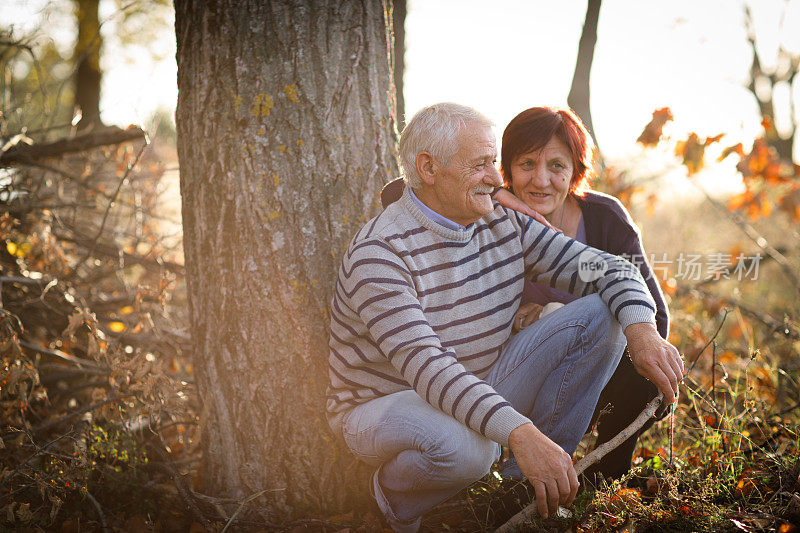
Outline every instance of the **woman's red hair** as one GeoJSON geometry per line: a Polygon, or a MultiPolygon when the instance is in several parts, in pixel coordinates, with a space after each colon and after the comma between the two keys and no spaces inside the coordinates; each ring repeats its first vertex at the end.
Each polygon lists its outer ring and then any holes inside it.
{"type": "Polygon", "coordinates": [[[505,128],[502,139],[501,158],[501,170],[505,187],[511,189],[511,164],[520,155],[541,149],[555,136],[565,144],[572,154],[573,174],[570,184],[570,192],[581,197],[589,187],[589,181],[593,174],[593,162],[595,147],[590,134],[578,116],[570,109],[543,107],[533,107],[518,114],[505,128]]]}

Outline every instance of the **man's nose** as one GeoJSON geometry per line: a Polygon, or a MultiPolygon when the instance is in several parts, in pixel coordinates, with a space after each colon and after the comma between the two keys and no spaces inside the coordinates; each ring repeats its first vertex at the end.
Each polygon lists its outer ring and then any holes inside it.
{"type": "Polygon", "coordinates": [[[490,179],[489,183],[495,187],[501,187],[503,184],[503,180],[501,175],[497,168],[492,164],[490,175],[490,179]]]}

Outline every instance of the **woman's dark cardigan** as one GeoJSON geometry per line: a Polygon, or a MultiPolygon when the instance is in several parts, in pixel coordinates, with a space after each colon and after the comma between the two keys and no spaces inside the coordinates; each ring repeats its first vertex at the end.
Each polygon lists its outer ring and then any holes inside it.
{"type": "Polygon", "coordinates": [[[669,329],[669,314],[665,300],[657,280],[645,255],[640,234],[627,211],[616,198],[599,192],[589,191],[582,197],[575,197],[582,211],[586,235],[586,244],[615,255],[620,255],[637,265],[656,304],[656,324],[659,334],[666,340],[669,329]]]}

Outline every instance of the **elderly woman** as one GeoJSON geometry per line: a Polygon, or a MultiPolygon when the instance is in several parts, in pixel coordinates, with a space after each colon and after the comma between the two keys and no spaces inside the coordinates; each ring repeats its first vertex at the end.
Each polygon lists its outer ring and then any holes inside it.
{"type": "MultiPolygon", "coordinates": [[[[535,107],[521,112],[507,126],[502,136],[501,167],[505,188],[495,192],[495,200],[507,207],[529,214],[587,245],[627,258],[637,264],[657,305],[656,323],[659,334],[666,339],[669,326],[668,310],[658,284],[646,259],[639,232],[627,211],[617,199],[608,195],[588,190],[588,181],[592,173],[594,145],[584,125],[570,109],[535,107]]],[[[592,425],[599,416],[597,445],[608,441],[631,422],[657,393],[656,386],[637,373],[629,358],[624,356],[599,398],[592,425]],[[603,409],[610,404],[611,410],[603,409]]],[[[526,282],[520,307],[514,323],[514,330],[523,329],[536,320],[544,305],[553,302],[568,303],[577,297],[544,284],[526,282]]],[[[617,478],[629,471],[638,433],[618,447],[585,474],[617,478]]],[[[403,180],[394,180],[381,191],[384,207],[400,197],[403,187],[403,180]]],[[[522,477],[513,458],[503,468],[504,477],[522,477]]]]}
{"type": "MultiPolygon", "coordinates": [[[[669,328],[669,315],[662,293],[647,261],[639,233],[626,209],[614,197],[588,190],[588,180],[591,174],[594,148],[591,138],[580,120],[570,109],[534,107],[519,114],[510,122],[503,133],[501,153],[501,169],[507,190],[499,190],[495,197],[498,202],[518,210],[527,207],[543,215],[549,223],[569,236],[593,247],[627,258],[637,264],[657,305],[656,324],[660,335],[666,340],[669,328]]],[[[657,393],[656,387],[636,372],[629,358],[623,357],[617,369],[603,391],[598,402],[595,417],[610,403],[612,410],[599,416],[597,445],[609,440],[630,423],[657,393]]],[[[535,321],[544,305],[550,302],[568,303],[576,297],[542,284],[526,282],[521,305],[515,323],[515,329],[521,329],[535,321]]],[[[608,455],[590,471],[608,477],[620,477],[629,470],[638,435],[635,435],[608,455]]]]}

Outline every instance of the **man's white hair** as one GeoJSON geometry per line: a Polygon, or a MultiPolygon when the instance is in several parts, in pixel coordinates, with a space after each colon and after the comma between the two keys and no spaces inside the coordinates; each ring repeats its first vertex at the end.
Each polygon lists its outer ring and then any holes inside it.
{"type": "Polygon", "coordinates": [[[422,185],[422,181],[415,168],[415,162],[418,155],[422,152],[427,152],[443,165],[448,166],[451,158],[458,150],[458,136],[468,124],[473,123],[489,127],[494,125],[489,119],[479,112],[469,107],[453,103],[446,102],[430,105],[418,111],[405,127],[400,137],[399,144],[400,161],[404,171],[404,178],[407,185],[412,188],[418,188],[422,185]]]}

